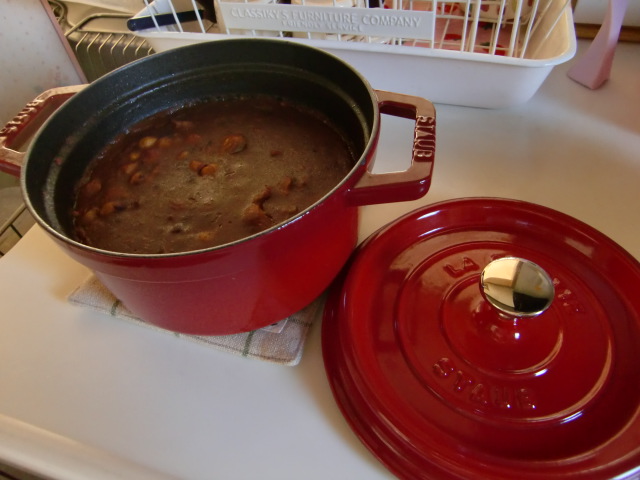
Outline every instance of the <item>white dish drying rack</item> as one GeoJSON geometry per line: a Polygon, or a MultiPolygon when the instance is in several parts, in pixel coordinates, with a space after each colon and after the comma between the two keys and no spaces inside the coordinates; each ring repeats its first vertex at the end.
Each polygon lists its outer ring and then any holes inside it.
{"type": "Polygon", "coordinates": [[[536,92],[553,67],[571,58],[575,53],[576,43],[570,0],[210,0],[199,3],[194,0],[144,0],[146,6],[133,20],[147,19],[152,28],[136,29],[134,33],[143,38],[158,52],[196,42],[220,40],[240,36],[269,37],[308,44],[338,55],[359,70],[375,88],[427,97],[431,102],[491,108],[501,108],[525,102],[536,92]],[[193,20],[179,21],[188,12],[193,20]]]}

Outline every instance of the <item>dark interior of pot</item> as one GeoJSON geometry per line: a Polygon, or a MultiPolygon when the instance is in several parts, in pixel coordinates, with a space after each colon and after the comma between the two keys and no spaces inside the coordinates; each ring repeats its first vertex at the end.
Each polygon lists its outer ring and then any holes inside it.
{"type": "Polygon", "coordinates": [[[143,120],[159,112],[202,101],[221,99],[229,96],[263,94],[284,98],[316,110],[333,120],[334,126],[350,141],[356,159],[362,157],[377,126],[377,103],[369,86],[360,75],[337,58],[307,46],[276,40],[241,39],[207,42],[172,50],[137,61],[99,79],[65,103],[44,125],[29,150],[27,164],[23,170],[23,181],[30,207],[43,223],[64,237],[70,236],[74,186],[85,170],[88,164],[105,145],[143,120]]]}

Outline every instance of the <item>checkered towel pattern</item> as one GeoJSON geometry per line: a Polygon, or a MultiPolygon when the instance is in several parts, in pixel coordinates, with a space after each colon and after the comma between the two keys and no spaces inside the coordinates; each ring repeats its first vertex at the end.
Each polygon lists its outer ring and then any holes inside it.
{"type": "Polygon", "coordinates": [[[169,331],[150,324],[132,314],[93,274],[79,286],[69,295],[68,300],[73,304],[88,307],[115,317],[174,335],[179,338],[192,341],[240,356],[288,366],[295,366],[300,362],[308,332],[314,320],[322,309],[324,302],[324,294],[302,310],[275,324],[258,330],[237,334],[218,336],[211,336],[189,335],[169,331]]]}

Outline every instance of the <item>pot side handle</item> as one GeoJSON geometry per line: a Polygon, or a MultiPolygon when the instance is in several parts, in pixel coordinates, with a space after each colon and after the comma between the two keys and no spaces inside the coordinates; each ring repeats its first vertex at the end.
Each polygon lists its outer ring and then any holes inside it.
{"type": "Polygon", "coordinates": [[[76,93],[83,89],[87,85],[77,85],[75,86],[59,87],[48,90],[39,95],[25,106],[20,112],[0,130],[0,171],[16,176],[19,176],[24,163],[25,152],[13,149],[23,146],[52,114],[67,100],[76,93]]]}
{"type": "Polygon", "coordinates": [[[349,203],[355,206],[416,200],[424,196],[430,188],[435,152],[436,125],[435,116],[435,108],[431,102],[420,97],[376,90],[379,106],[381,113],[409,119],[415,119],[411,164],[406,171],[376,174],[370,173],[374,162],[370,163],[369,168],[355,185],[349,191],[347,197],[349,203]]]}

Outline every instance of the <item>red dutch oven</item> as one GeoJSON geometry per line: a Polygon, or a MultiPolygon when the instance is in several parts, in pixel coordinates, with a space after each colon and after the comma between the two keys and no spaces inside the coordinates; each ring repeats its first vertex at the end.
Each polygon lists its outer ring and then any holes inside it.
{"type": "Polygon", "coordinates": [[[135,314],[149,323],[177,332],[205,335],[231,334],[260,328],[293,314],[319,296],[341,269],[357,244],[358,205],[412,200],[424,196],[430,185],[435,145],[435,112],[432,104],[423,99],[373,90],[365,79],[348,64],[321,50],[294,43],[260,39],[235,39],[196,44],[157,54],[118,69],[83,88],[64,88],[42,94],[0,133],[0,169],[20,175],[26,204],[37,221],[70,256],[87,267],[135,314]],[[73,202],[73,186],[95,154],[112,139],[145,118],[160,111],[204,99],[255,93],[279,96],[302,103],[327,115],[349,138],[358,152],[352,170],[326,196],[288,221],[243,240],[213,248],[177,254],[139,255],[109,252],[80,244],[71,236],[70,213],[73,202]],[[415,136],[411,166],[404,172],[371,174],[379,136],[381,113],[415,119],[415,136]],[[25,154],[11,150],[52,106],[57,108],[38,131],[25,154]]]}

